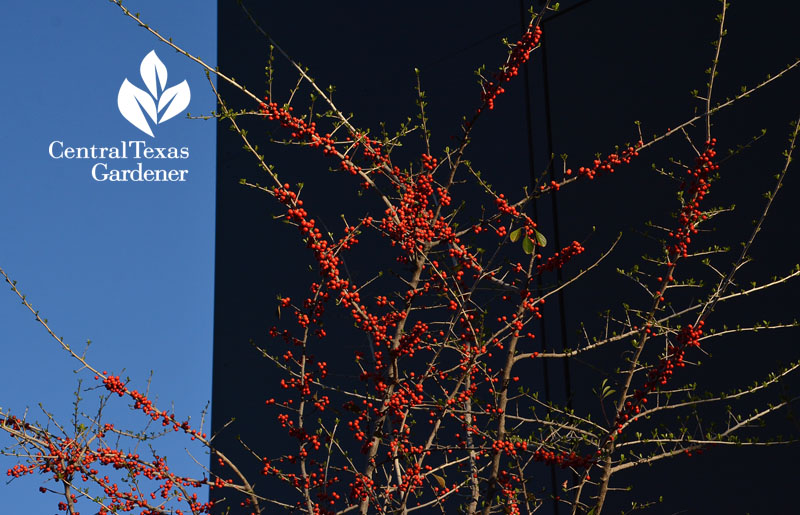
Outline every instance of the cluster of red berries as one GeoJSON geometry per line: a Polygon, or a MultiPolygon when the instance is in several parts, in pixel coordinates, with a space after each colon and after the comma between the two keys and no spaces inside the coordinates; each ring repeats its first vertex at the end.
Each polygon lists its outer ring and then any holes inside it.
{"type": "MultiPolygon", "coordinates": [[[[134,402],[134,409],[140,410],[154,420],[162,419],[162,426],[172,425],[175,431],[181,430],[190,435],[193,441],[197,438],[206,439],[206,434],[196,430],[192,429],[188,421],[178,421],[175,416],[166,411],[161,411],[157,409],[152,401],[136,390],[129,390],[119,376],[109,375],[103,370],[103,378],[102,382],[107,390],[120,396],[129,396],[134,402]]],[[[107,431],[113,426],[107,424],[104,429],[107,431]]],[[[95,376],[96,381],[100,379],[100,376],[95,376]]]]}
{"type": "MultiPolygon", "coordinates": [[[[671,261],[670,266],[674,267],[676,258],[688,256],[688,247],[691,242],[691,235],[697,233],[696,224],[708,217],[699,209],[700,203],[708,192],[710,187],[708,176],[719,168],[718,164],[714,163],[716,138],[706,141],[706,147],[703,153],[697,157],[695,167],[686,171],[691,177],[690,182],[681,184],[681,189],[688,193],[688,199],[682,207],[678,218],[679,228],[670,232],[669,236],[676,241],[667,248],[671,261]]],[[[704,321],[699,321],[696,326],[689,324],[682,329],[676,339],[676,343],[669,345],[667,355],[659,361],[658,365],[649,370],[647,379],[642,388],[634,392],[633,401],[628,401],[618,414],[615,423],[616,432],[621,432],[623,425],[633,416],[641,412],[647,401],[646,396],[666,384],[676,368],[684,367],[685,348],[699,345],[699,340],[703,333],[704,321]]],[[[664,301],[661,291],[655,292],[659,300],[664,301]]],[[[649,325],[643,330],[649,334],[653,333],[649,325]]],[[[671,274],[667,281],[673,281],[671,274]]],[[[664,278],[658,277],[659,283],[664,278]]]]}
{"type": "MultiPolygon", "coordinates": [[[[61,438],[40,432],[39,438],[43,440],[47,448],[46,453],[40,453],[35,457],[36,465],[18,465],[9,471],[8,475],[16,477],[36,471],[46,474],[52,474],[55,480],[77,476],[85,482],[93,481],[102,488],[107,498],[98,513],[104,515],[120,512],[129,512],[135,509],[142,509],[144,514],[154,514],[163,512],[160,507],[150,504],[148,499],[155,500],[158,492],[164,500],[174,496],[176,487],[200,488],[204,482],[178,476],[170,472],[165,460],[157,456],[150,462],[144,461],[137,453],[128,453],[102,445],[92,449],[88,443],[65,437],[61,438]],[[118,470],[124,470],[130,479],[145,479],[161,482],[147,497],[135,484],[122,489],[107,476],[101,477],[97,465],[108,466],[118,470]]],[[[179,494],[176,501],[186,500],[193,514],[210,513],[214,503],[197,503],[197,494],[187,495],[179,494]]],[[[70,500],[73,507],[78,501],[78,497],[73,494],[70,500]]],[[[60,502],[59,509],[65,511],[66,504],[60,502]]],[[[41,486],[40,490],[45,494],[48,490],[41,486]]],[[[103,429],[110,430],[107,423],[103,429]]],[[[180,509],[174,513],[182,513],[180,509]]]]}
{"type": "MultiPolygon", "coordinates": [[[[706,141],[706,147],[703,153],[697,157],[695,167],[686,171],[691,177],[690,182],[684,182],[680,188],[688,194],[688,199],[683,206],[678,217],[679,227],[667,235],[676,241],[667,247],[671,262],[669,266],[674,268],[676,258],[687,256],[692,234],[697,234],[696,224],[708,217],[698,208],[710,189],[709,174],[719,169],[719,165],[714,163],[716,138],[706,141]]],[[[635,391],[632,400],[627,401],[616,417],[614,428],[617,433],[621,433],[623,427],[631,418],[644,410],[648,395],[667,383],[676,368],[684,368],[685,351],[687,347],[699,346],[699,340],[703,333],[704,321],[700,320],[696,326],[689,324],[682,328],[676,339],[676,343],[669,345],[667,355],[660,359],[659,363],[648,371],[648,377],[642,388],[635,391]]],[[[652,327],[648,323],[643,330],[647,334],[653,334],[652,327]]],[[[657,290],[656,295],[659,301],[664,301],[663,292],[657,290]]],[[[670,282],[674,280],[670,274],[666,281],[670,282]]],[[[663,283],[663,277],[659,277],[658,281],[663,283]]]]}
{"type": "Polygon", "coordinates": [[[678,218],[680,226],[668,235],[676,241],[668,248],[672,260],[680,256],[685,258],[688,254],[688,246],[691,242],[691,235],[698,232],[696,225],[708,217],[699,209],[700,203],[708,193],[710,188],[709,175],[714,171],[719,169],[719,165],[714,163],[716,139],[712,139],[706,142],[706,148],[702,154],[696,158],[695,168],[687,170],[687,174],[691,176],[690,182],[682,184],[682,188],[688,195],[688,199],[682,208],[678,218]]]}
{"type": "Polygon", "coordinates": [[[434,191],[432,174],[420,174],[414,179],[409,178],[402,187],[402,195],[398,207],[388,208],[385,212],[385,216],[380,223],[380,229],[386,233],[391,240],[392,245],[398,245],[409,255],[415,255],[424,251],[426,244],[435,240],[449,241],[455,237],[455,230],[441,217],[437,217],[434,211],[434,204],[432,196],[434,191]]]}
{"type": "Polygon", "coordinates": [[[496,482],[500,489],[500,494],[505,498],[505,502],[503,506],[503,512],[512,515],[518,515],[521,513],[516,498],[518,493],[520,480],[516,474],[512,474],[502,469],[498,474],[496,482]]]}
{"type": "MultiPolygon", "coordinates": [[[[510,216],[513,220],[518,220],[522,222],[522,226],[527,236],[532,237],[534,236],[537,225],[527,214],[520,212],[517,207],[509,203],[504,194],[500,193],[495,199],[495,205],[501,214],[510,216]]],[[[478,229],[476,233],[481,232],[478,229]]]]}
{"type": "MultiPolygon", "coordinates": [[[[495,75],[493,81],[489,81],[484,84],[481,99],[484,106],[490,110],[494,109],[494,102],[497,97],[505,91],[502,85],[508,82],[518,75],[520,68],[529,60],[531,51],[538,45],[541,38],[542,31],[538,24],[534,25],[530,25],[525,32],[513,47],[506,63],[495,75]]],[[[478,113],[482,112],[483,106],[478,109],[478,113]]]]}
{"type": "Polygon", "coordinates": [[[546,271],[551,271],[562,268],[565,264],[575,256],[580,254],[585,251],[585,249],[580,242],[574,241],[571,244],[565,247],[559,252],[557,252],[552,256],[543,264],[537,265],[536,272],[540,274],[546,271]]]}
{"type": "Polygon", "coordinates": [[[317,131],[315,122],[308,123],[301,118],[292,115],[293,108],[290,106],[285,108],[279,107],[277,103],[271,102],[265,97],[265,103],[260,103],[260,109],[263,116],[270,120],[277,120],[282,127],[292,130],[291,136],[293,139],[306,141],[311,147],[322,147],[324,153],[332,153],[335,149],[335,141],[330,134],[320,135],[317,131]]]}
{"type": "MultiPolygon", "coordinates": [[[[314,327],[317,336],[325,336],[322,324],[325,303],[332,298],[346,309],[357,327],[369,335],[373,359],[368,362],[358,359],[362,379],[373,384],[371,395],[357,403],[350,401],[342,407],[353,415],[346,425],[372,461],[378,445],[387,448],[387,458],[403,454],[405,463],[397,491],[420,489],[429,467],[421,465],[422,458],[432,452],[411,440],[411,426],[404,421],[411,410],[431,401],[425,390],[425,381],[435,377],[443,381],[456,372],[470,377],[471,384],[453,393],[444,388],[443,406],[430,409],[431,425],[449,415],[465,424],[466,430],[479,435],[476,412],[471,413],[471,424],[457,410],[477,394],[480,383],[497,389],[497,374],[475,362],[480,356],[502,348],[508,336],[518,337],[530,317],[541,317],[538,298],[521,285],[520,312],[500,321],[505,328],[482,344],[460,291],[469,291],[468,279],[493,276],[494,271],[483,271],[477,256],[461,241],[450,217],[441,214],[441,208],[452,204],[449,188],[436,183],[433,175],[440,163],[430,154],[422,154],[421,172],[414,173],[394,167],[378,142],[363,134],[351,134],[339,151],[331,134],[320,134],[315,124],[293,116],[291,107],[281,108],[275,102],[262,105],[262,113],[291,131],[291,138],[338,157],[341,168],[373,184],[376,172],[388,179],[398,192],[379,220],[364,218],[359,228],[348,227],[343,238],[325,240],[319,227],[288,183],[271,189],[274,195],[286,208],[286,218],[297,226],[313,256],[323,280],[312,285],[312,294],[298,307],[287,298],[280,301],[281,307],[294,309],[293,318],[305,334],[314,327]],[[368,308],[362,299],[361,287],[343,277],[341,253],[357,244],[359,230],[370,226],[402,251],[397,260],[417,266],[421,272],[401,298],[404,309],[380,294],[373,309],[368,308]],[[442,341],[458,343],[461,350],[456,368],[440,371],[432,361],[422,374],[400,378],[391,368],[399,357],[412,357],[442,341]],[[420,297],[434,293],[446,298],[431,307],[452,310],[455,327],[448,332],[433,330],[427,322],[407,320],[412,303],[422,304],[420,297]],[[430,257],[430,250],[439,244],[447,249],[443,257],[452,261],[452,273],[430,257]],[[374,420],[389,420],[393,429],[390,435],[370,436],[374,420]],[[361,157],[370,164],[359,164],[361,157]]],[[[272,336],[282,336],[289,345],[303,348],[302,359],[288,352],[283,356],[288,365],[305,367],[300,375],[282,380],[284,388],[295,390],[303,400],[315,399],[314,406],[321,411],[331,402],[327,396],[318,397],[313,388],[325,377],[322,371],[314,370],[306,352],[307,338],[274,328],[269,331],[272,336]]],[[[515,76],[541,38],[541,29],[532,25],[513,48],[508,60],[493,81],[484,84],[483,106],[492,110],[496,97],[504,92],[503,85],[515,76]]],[[[315,488],[323,504],[332,505],[339,499],[310,472],[299,474],[276,472],[275,462],[265,462],[264,471],[299,488],[315,488]]],[[[281,413],[277,420],[299,443],[299,452],[285,458],[289,463],[308,462],[319,448],[289,414],[281,413]]],[[[535,461],[567,467],[587,467],[592,460],[574,453],[527,449],[535,461]]],[[[633,146],[577,172],[592,179],[598,173],[612,173],[616,165],[629,162],[639,152],[633,146]]],[[[500,217],[509,217],[520,223],[527,237],[534,238],[536,224],[501,194],[494,198],[500,217]]],[[[378,490],[370,475],[354,473],[350,499],[357,501],[375,500],[378,490]]],[[[559,268],[585,249],[575,241],[538,266],[537,273],[559,268]]],[[[495,416],[504,411],[498,406],[489,406],[484,414],[495,416]]],[[[446,486],[433,485],[438,496],[450,491],[446,486]]],[[[292,400],[278,404],[272,399],[266,403],[291,408],[292,400]]],[[[496,230],[501,237],[507,232],[503,226],[496,230]]],[[[318,503],[314,512],[327,513],[318,503]]],[[[501,474],[498,484],[511,480],[501,474]]],[[[519,452],[516,443],[508,452],[519,452]]],[[[479,223],[474,232],[484,230],[479,223]]],[[[380,493],[391,498],[391,492],[380,493]]]]}
{"type": "MultiPolygon", "coordinates": [[[[595,178],[598,174],[607,173],[614,173],[615,169],[614,167],[623,164],[629,164],[633,158],[639,155],[638,148],[642,146],[644,142],[640,141],[634,146],[630,146],[619,153],[613,153],[601,160],[596,158],[590,167],[578,167],[578,177],[585,177],[591,180],[595,178]]],[[[570,177],[573,173],[573,169],[568,169],[564,173],[570,177]]],[[[540,189],[545,190],[547,186],[542,186],[540,189]]]]}
{"type": "Polygon", "coordinates": [[[641,388],[636,390],[631,401],[627,401],[616,417],[615,426],[616,432],[621,432],[623,426],[630,418],[644,411],[648,395],[667,383],[676,368],[683,368],[685,364],[685,351],[687,347],[699,347],[699,340],[703,333],[704,321],[699,321],[696,326],[689,324],[682,328],[676,339],[676,343],[669,345],[667,355],[659,361],[659,363],[648,371],[648,378],[641,388]]]}
{"type": "MultiPolygon", "coordinates": [[[[292,131],[290,135],[292,139],[306,144],[314,148],[322,148],[323,154],[337,156],[340,160],[340,168],[354,175],[366,173],[365,169],[355,163],[352,157],[348,153],[355,153],[360,146],[363,157],[379,169],[391,169],[390,158],[382,151],[382,145],[376,140],[371,139],[368,135],[356,132],[341,142],[349,148],[344,155],[336,150],[336,143],[331,134],[320,135],[316,127],[316,122],[307,122],[302,118],[293,115],[293,106],[282,107],[265,97],[260,106],[261,115],[270,120],[278,121],[281,126],[292,131]]],[[[369,182],[365,182],[362,186],[369,187],[369,182]]]]}

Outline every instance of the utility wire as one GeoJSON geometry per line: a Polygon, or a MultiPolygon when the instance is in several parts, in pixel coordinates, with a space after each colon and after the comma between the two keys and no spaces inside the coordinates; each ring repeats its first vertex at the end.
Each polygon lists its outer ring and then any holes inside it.
{"type": "MultiPolygon", "coordinates": [[[[523,66],[523,74],[525,106],[525,114],[527,134],[527,142],[529,178],[531,186],[531,191],[535,191],[536,185],[536,174],[533,130],[531,93],[528,61],[523,66]]],[[[548,360],[542,359],[542,363],[545,401],[549,405],[551,401],[551,395],[548,360]]],[[[545,318],[541,317],[539,323],[540,351],[544,353],[547,347],[547,336],[545,318]]],[[[519,22],[521,32],[527,31],[528,23],[524,0],[519,1],[520,18],[519,22]]],[[[557,490],[557,473],[555,464],[550,464],[550,471],[551,489],[554,494],[557,490]]],[[[534,196],[529,209],[532,220],[538,225],[538,213],[537,200],[534,196]]],[[[542,291],[542,278],[539,274],[536,279],[536,296],[542,291]]],[[[558,502],[553,502],[553,515],[559,515],[559,509],[558,502]]]]}
{"type": "MultiPolygon", "coordinates": [[[[552,156],[554,145],[553,140],[549,69],[547,59],[546,31],[542,33],[542,71],[545,118],[545,126],[547,141],[548,174],[552,178],[554,173],[552,156]]],[[[532,113],[531,93],[528,62],[523,67],[523,79],[525,91],[525,112],[527,135],[527,144],[530,182],[533,191],[536,186],[536,173],[532,113]]],[[[559,291],[557,296],[562,350],[567,347],[566,318],[565,301],[563,291],[559,291]]],[[[556,250],[561,249],[557,196],[554,190],[551,195],[553,235],[553,243],[556,250]]],[[[563,361],[564,379],[564,390],[568,409],[572,409],[572,391],[569,359],[565,357],[563,361]]],[[[548,16],[543,20],[542,25],[587,4],[593,0],[584,0],[548,16]]],[[[549,403],[551,399],[548,361],[542,359],[545,400],[549,403]]],[[[544,316],[540,321],[541,351],[545,352],[547,345],[547,334],[544,316]]],[[[524,0],[520,0],[520,27],[523,32],[527,29],[527,18],[524,0]]],[[[558,490],[555,465],[550,465],[551,488],[554,495],[558,490]]],[[[535,197],[531,204],[532,218],[536,224],[538,217],[537,201],[535,197]]],[[[557,283],[563,283],[562,269],[556,268],[557,283]]],[[[542,290],[542,279],[540,274],[536,281],[537,293],[542,290]]],[[[559,515],[559,504],[557,500],[553,504],[553,515],[559,515]]],[[[501,33],[510,28],[506,27],[501,33]]]]}

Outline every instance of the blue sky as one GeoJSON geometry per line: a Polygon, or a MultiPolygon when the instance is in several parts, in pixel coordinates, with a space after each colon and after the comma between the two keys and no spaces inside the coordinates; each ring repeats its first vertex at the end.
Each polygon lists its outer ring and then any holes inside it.
{"type": "MultiPolygon", "coordinates": [[[[214,99],[201,68],[163,44],[124,15],[113,3],[100,0],[76,2],[45,1],[15,3],[0,21],[0,44],[4,51],[4,120],[0,126],[0,148],[4,157],[0,180],[2,235],[0,242],[0,263],[60,336],[80,350],[92,339],[87,358],[100,369],[131,377],[133,386],[143,390],[152,369],[151,391],[165,408],[173,404],[178,416],[197,418],[211,397],[211,374],[215,177],[215,121],[187,120],[185,112],[154,128],[155,137],[147,136],[119,114],[116,97],[124,79],[145,90],[139,67],[143,58],[154,49],[168,71],[167,88],[186,79],[191,91],[190,114],[207,114],[214,109],[214,99]],[[169,161],[141,159],[52,159],[47,149],[54,140],[71,147],[120,146],[121,142],[139,140],[152,147],[188,147],[189,158],[169,161]],[[110,168],[135,168],[141,160],[144,169],[189,169],[185,182],[96,182],[90,174],[93,164],[106,161],[110,168]]],[[[91,374],[72,372],[78,367],[35,321],[6,286],[0,294],[0,375],[0,406],[21,416],[27,407],[30,419],[44,420],[39,403],[59,421],[68,422],[78,378],[93,387],[91,374]]],[[[158,30],[213,65],[216,61],[216,2],[167,2],[156,0],[129,0],[125,5],[158,30]]],[[[0,485],[4,515],[56,513],[57,497],[38,493],[39,479],[31,477],[0,485]]],[[[171,457],[171,466],[196,472],[200,469],[186,456],[184,439],[171,439],[159,448],[171,457]]],[[[119,400],[112,409],[133,428],[142,428],[142,418],[129,414],[119,400]]],[[[89,413],[97,409],[97,392],[88,392],[81,407],[89,413]]],[[[15,463],[9,458],[0,458],[3,471],[15,463]]],[[[94,512],[83,502],[83,513],[94,512]]],[[[198,460],[207,459],[194,448],[198,460]]]]}

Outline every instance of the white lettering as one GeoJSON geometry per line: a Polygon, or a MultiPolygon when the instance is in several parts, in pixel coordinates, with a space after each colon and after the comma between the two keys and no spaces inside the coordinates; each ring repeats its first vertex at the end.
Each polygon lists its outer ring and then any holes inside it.
{"type": "Polygon", "coordinates": [[[55,147],[57,143],[58,144],[60,149],[63,149],[63,142],[61,141],[52,141],[50,145],[49,146],[49,155],[54,159],[59,159],[63,157],[63,153],[59,153],[57,157],[54,153],[54,145],[55,147]]]}
{"type": "Polygon", "coordinates": [[[101,182],[105,181],[114,182],[187,182],[186,176],[190,171],[187,169],[174,169],[170,170],[160,169],[143,169],[143,165],[140,161],[134,169],[109,169],[106,163],[98,162],[92,167],[91,172],[92,178],[96,181],[101,182]]]}
{"type": "Polygon", "coordinates": [[[91,174],[94,180],[100,182],[107,180],[107,172],[101,172],[101,178],[98,178],[97,171],[101,166],[103,170],[107,170],[107,164],[103,163],[96,163],[92,168],[91,174]]]}

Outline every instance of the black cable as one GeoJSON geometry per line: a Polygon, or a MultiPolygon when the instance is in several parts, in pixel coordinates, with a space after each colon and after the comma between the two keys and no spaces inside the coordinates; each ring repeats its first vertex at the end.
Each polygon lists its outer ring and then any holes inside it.
{"type": "Polygon", "coordinates": [[[593,0],[583,0],[567,8],[560,10],[549,16],[544,20],[545,22],[550,21],[568,13],[569,12],[588,3],[593,0]]]}
{"type": "MultiPolygon", "coordinates": [[[[548,147],[548,155],[551,156],[548,169],[550,177],[554,178],[553,161],[553,144],[551,110],[546,44],[546,35],[542,34],[542,41],[543,90],[545,105],[545,118],[548,147]]],[[[561,249],[559,215],[558,217],[558,192],[552,189],[551,194],[552,204],[553,238],[554,246],[557,252],[561,249]]],[[[561,289],[557,294],[558,301],[561,334],[562,352],[567,346],[566,319],[564,293],[561,289]]],[[[566,398],[568,408],[572,410],[572,394],[569,359],[565,356],[563,360],[566,398]]],[[[563,284],[563,274],[561,268],[556,268],[557,280],[558,284],[563,284]]]]}
{"type": "MultiPolygon", "coordinates": [[[[529,176],[532,192],[536,187],[536,176],[532,118],[530,84],[528,63],[523,64],[523,76],[525,95],[525,112],[527,135],[527,142],[529,169],[529,176]]],[[[549,405],[551,401],[548,360],[542,359],[543,375],[545,400],[549,405]]],[[[540,352],[546,352],[546,332],[545,317],[539,318],[540,352]]],[[[523,33],[528,27],[524,0],[520,0],[520,28],[523,33]]],[[[550,471],[551,487],[553,493],[557,492],[557,474],[555,464],[550,464],[550,471]]],[[[533,198],[530,209],[533,221],[538,224],[537,209],[537,200],[533,198]]],[[[542,291],[542,278],[539,274],[536,279],[536,286],[535,295],[542,291]]],[[[553,515],[559,515],[559,507],[558,502],[553,502],[553,515]]]]}
{"type": "MultiPolygon", "coordinates": [[[[430,62],[418,66],[419,69],[423,70],[440,63],[467,51],[485,42],[505,33],[514,28],[517,24],[513,23],[503,27],[496,31],[470,43],[463,47],[448,53],[430,62]]],[[[545,16],[543,23],[553,20],[571,11],[576,8],[588,3],[593,0],[582,0],[576,4],[564,9],[545,16]]],[[[525,19],[524,5],[521,17],[525,19]]],[[[523,30],[528,26],[523,25],[523,30]]]]}

